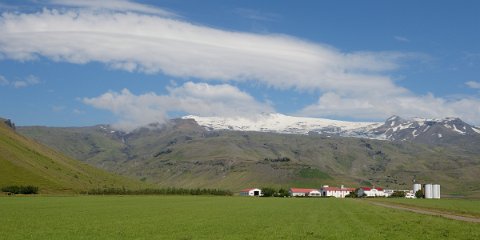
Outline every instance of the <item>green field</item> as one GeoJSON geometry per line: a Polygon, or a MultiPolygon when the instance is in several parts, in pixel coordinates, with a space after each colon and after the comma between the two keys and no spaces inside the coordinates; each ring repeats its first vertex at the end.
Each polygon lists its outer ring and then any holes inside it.
{"type": "Polygon", "coordinates": [[[447,239],[480,239],[480,224],[463,222],[374,206],[366,201],[349,199],[253,198],[244,197],[144,196],[82,196],[78,197],[0,197],[0,239],[447,239]]]}
{"type": "Polygon", "coordinates": [[[394,198],[396,199],[388,198],[371,199],[375,201],[380,201],[400,205],[407,206],[411,206],[416,208],[427,209],[436,211],[452,213],[456,214],[480,217],[480,200],[468,199],[412,199],[394,198]]]}

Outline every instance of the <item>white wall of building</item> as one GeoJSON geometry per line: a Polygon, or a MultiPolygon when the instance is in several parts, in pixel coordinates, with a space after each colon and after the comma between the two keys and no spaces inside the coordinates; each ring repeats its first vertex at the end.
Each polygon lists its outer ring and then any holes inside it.
{"type": "Polygon", "coordinates": [[[250,189],[247,191],[241,191],[240,194],[242,196],[262,196],[262,192],[261,189],[255,188],[254,189],[250,189]]]}

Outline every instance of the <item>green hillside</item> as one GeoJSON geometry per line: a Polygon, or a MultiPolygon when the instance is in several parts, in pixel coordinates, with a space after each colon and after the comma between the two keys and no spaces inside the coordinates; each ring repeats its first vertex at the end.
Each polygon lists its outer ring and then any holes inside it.
{"type": "Polygon", "coordinates": [[[99,187],[122,187],[135,188],[139,187],[142,183],[122,177],[113,175],[91,166],[68,157],[41,144],[35,141],[18,134],[9,126],[0,120],[0,187],[12,185],[33,185],[39,187],[41,193],[72,193],[99,187]]]}
{"type": "Polygon", "coordinates": [[[175,120],[171,124],[158,128],[143,128],[130,133],[122,133],[104,126],[80,128],[21,127],[19,131],[71,156],[107,170],[166,186],[221,188],[236,190],[247,187],[258,186],[287,187],[318,187],[324,184],[353,186],[374,185],[387,188],[410,189],[414,177],[420,182],[433,182],[442,184],[442,194],[480,196],[480,149],[467,149],[460,145],[435,146],[406,142],[394,142],[354,138],[330,137],[319,135],[303,135],[225,131],[207,131],[190,120],[175,120]]]}

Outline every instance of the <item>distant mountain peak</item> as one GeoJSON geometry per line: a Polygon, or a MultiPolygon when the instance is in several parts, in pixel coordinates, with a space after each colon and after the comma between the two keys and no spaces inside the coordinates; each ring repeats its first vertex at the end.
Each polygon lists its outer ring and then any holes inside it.
{"type": "Polygon", "coordinates": [[[397,141],[415,141],[425,143],[435,143],[452,141],[456,138],[462,136],[480,138],[480,128],[475,127],[468,124],[456,117],[451,117],[440,119],[419,118],[405,119],[395,115],[388,118],[384,123],[372,122],[352,122],[333,120],[321,118],[315,118],[297,117],[289,116],[278,113],[264,113],[250,118],[240,117],[202,117],[190,115],[182,118],[185,119],[193,119],[201,126],[208,130],[223,130],[246,131],[269,132],[292,134],[321,134],[331,136],[353,137],[397,141]]]}

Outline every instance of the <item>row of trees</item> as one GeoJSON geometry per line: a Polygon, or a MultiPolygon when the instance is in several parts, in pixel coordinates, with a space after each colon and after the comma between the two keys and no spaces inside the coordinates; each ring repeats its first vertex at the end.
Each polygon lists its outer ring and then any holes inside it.
{"type": "Polygon", "coordinates": [[[1,191],[4,192],[12,194],[37,194],[39,190],[39,188],[35,186],[29,185],[25,186],[17,185],[13,185],[11,186],[6,186],[1,188],[1,191]]]}
{"type": "Polygon", "coordinates": [[[82,192],[82,194],[93,195],[205,195],[226,196],[230,196],[234,194],[231,191],[218,189],[205,189],[207,188],[199,189],[201,188],[194,189],[176,188],[170,187],[172,188],[163,188],[155,189],[151,188],[143,189],[132,190],[123,188],[104,188],[92,189],[88,191],[82,192]]]}
{"type": "Polygon", "coordinates": [[[278,189],[267,187],[263,187],[265,188],[261,188],[262,190],[263,197],[288,197],[289,195],[289,191],[283,188],[278,189]]]}

